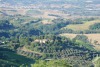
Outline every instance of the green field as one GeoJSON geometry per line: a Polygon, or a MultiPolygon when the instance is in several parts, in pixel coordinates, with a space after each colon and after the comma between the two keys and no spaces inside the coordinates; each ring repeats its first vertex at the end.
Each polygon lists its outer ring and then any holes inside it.
{"type": "Polygon", "coordinates": [[[92,21],[82,21],[85,23],[81,24],[72,24],[68,25],[65,27],[63,28],[73,29],[71,30],[78,31],[82,30],[80,31],[87,30],[90,28],[88,27],[96,23],[100,23],[100,20],[94,20],[92,21]]]}
{"type": "Polygon", "coordinates": [[[100,57],[95,57],[97,58],[94,58],[92,62],[93,62],[95,67],[100,67],[100,57]]]}
{"type": "Polygon", "coordinates": [[[29,64],[34,63],[34,60],[21,55],[18,55],[18,54],[14,52],[9,49],[4,48],[0,48],[0,67],[2,67],[2,64],[4,64],[4,67],[11,67],[11,66],[18,67],[23,64],[27,65],[31,65],[29,64]],[[7,66],[7,65],[8,65],[9,66],[7,66]]]}

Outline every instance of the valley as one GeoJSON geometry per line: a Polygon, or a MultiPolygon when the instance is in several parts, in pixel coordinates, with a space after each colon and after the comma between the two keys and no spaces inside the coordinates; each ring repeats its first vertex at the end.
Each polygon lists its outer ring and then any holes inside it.
{"type": "Polygon", "coordinates": [[[100,1],[98,0],[50,0],[0,0],[0,67],[100,67],[100,7],[100,1]]]}

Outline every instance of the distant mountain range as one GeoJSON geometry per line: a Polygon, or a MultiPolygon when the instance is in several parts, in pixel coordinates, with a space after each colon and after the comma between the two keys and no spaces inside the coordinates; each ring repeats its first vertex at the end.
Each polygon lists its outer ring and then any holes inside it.
{"type": "Polygon", "coordinates": [[[62,4],[66,3],[73,4],[81,4],[82,6],[82,3],[87,3],[85,2],[96,4],[100,4],[100,0],[0,0],[0,4],[7,3],[13,5],[20,5],[18,4],[23,5],[37,4],[41,3],[46,4],[62,4]]]}

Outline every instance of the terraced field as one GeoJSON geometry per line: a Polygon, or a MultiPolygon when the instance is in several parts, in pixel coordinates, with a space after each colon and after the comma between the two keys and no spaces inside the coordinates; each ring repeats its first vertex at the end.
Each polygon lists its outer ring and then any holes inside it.
{"type": "Polygon", "coordinates": [[[2,66],[4,63],[4,67],[13,67],[11,66],[15,67],[19,67],[22,63],[23,64],[31,65],[29,64],[34,63],[34,60],[26,57],[18,54],[11,50],[6,48],[1,48],[0,46],[0,67],[2,67],[2,66]]]}

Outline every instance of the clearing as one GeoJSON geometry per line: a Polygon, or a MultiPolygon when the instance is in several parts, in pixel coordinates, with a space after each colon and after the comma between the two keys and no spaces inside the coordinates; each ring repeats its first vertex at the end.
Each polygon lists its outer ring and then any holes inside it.
{"type": "Polygon", "coordinates": [[[82,21],[85,23],[81,24],[72,24],[68,25],[65,27],[63,28],[65,28],[71,29],[75,31],[79,31],[82,30],[80,31],[87,30],[88,30],[90,26],[96,23],[100,23],[100,20],[95,20],[91,21],[82,21]]]}

